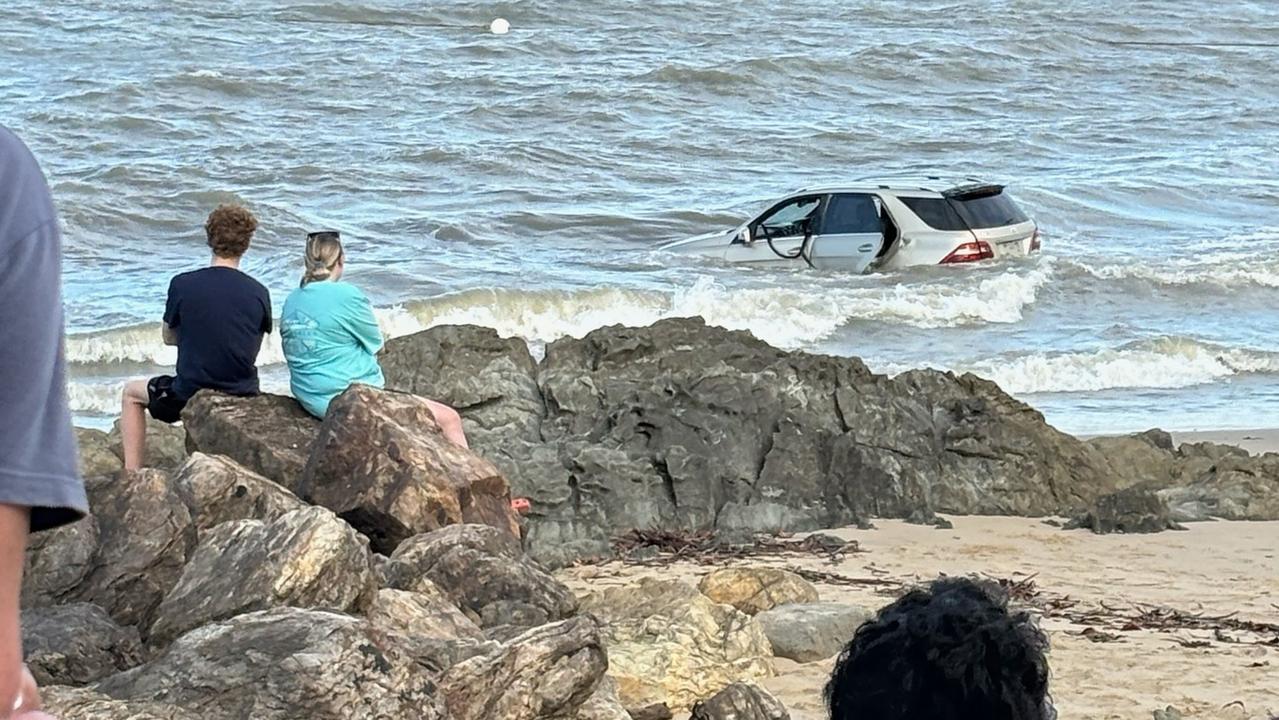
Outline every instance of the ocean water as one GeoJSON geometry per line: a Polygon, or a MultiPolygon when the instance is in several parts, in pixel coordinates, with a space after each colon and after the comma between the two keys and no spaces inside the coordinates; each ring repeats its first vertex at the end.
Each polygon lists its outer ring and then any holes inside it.
{"type": "MultiPolygon", "coordinates": [[[[244,201],[263,222],[245,267],[269,285],[278,307],[297,280],[303,234],[313,228],[340,228],[348,239],[351,279],[369,291],[391,336],[442,323],[479,323],[540,345],[606,325],[696,315],[788,348],[858,356],[885,373],[923,365],[981,373],[1040,408],[1060,428],[1080,432],[1273,426],[1279,424],[1279,53],[1279,5],[1265,2],[1192,3],[1023,0],[811,3],[782,0],[422,2],[9,0],[0,12],[0,121],[22,133],[44,163],[64,220],[72,400],[81,423],[102,424],[115,417],[122,379],[159,372],[175,359],[157,332],[169,276],[205,263],[202,219],[219,201],[244,201]],[[794,269],[752,270],[661,254],[659,242],[730,226],[770,199],[799,185],[901,172],[976,174],[1005,184],[1045,230],[1045,253],[1016,263],[859,276],[794,269]],[[485,32],[498,15],[512,22],[509,36],[485,32]]],[[[277,338],[261,357],[267,387],[286,388],[277,338]]]]}

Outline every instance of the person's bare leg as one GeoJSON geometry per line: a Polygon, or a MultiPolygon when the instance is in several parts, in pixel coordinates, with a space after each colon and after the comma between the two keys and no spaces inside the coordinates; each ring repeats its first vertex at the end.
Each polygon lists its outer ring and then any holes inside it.
{"type": "Polygon", "coordinates": [[[429,407],[445,437],[458,446],[469,449],[469,445],[465,435],[461,417],[457,411],[444,404],[428,400],[429,407]]]}
{"type": "Polygon", "coordinates": [[[121,431],[125,470],[136,470],[142,467],[145,451],[146,419],[146,410],[149,400],[146,380],[131,381],[125,386],[122,399],[121,431]]]}

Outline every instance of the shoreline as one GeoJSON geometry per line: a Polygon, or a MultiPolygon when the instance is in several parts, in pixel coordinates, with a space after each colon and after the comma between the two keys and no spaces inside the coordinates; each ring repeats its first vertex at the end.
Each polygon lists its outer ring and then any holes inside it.
{"type": "Polygon", "coordinates": [[[1254,455],[1268,453],[1279,453],[1279,429],[1253,429],[1251,430],[1207,430],[1188,432],[1172,432],[1175,444],[1207,442],[1241,447],[1254,455]]]}

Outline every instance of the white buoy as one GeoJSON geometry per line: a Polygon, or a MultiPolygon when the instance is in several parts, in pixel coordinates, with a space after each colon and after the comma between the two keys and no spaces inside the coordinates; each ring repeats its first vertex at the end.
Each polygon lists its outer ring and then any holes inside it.
{"type": "Polygon", "coordinates": [[[504,35],[510,32],[510,24],[505,18],[497,18],[492,21],[489,28],[492,33],[496,35],[504,35]]]}

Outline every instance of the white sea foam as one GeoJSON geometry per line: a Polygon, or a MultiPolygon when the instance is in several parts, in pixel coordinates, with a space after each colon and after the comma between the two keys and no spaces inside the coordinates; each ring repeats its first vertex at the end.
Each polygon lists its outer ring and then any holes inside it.
{"type": "MultiPolygon", "coordinates": [[[[1086,352],[1058,353],[1037,353],[983,360],[958,367],[942,368],[962,372],[971,372],[994,381],[1007,391],[1019,395],[1066,392],[1093,392],[1115,389],[1175,389],[1207,384],[1236,376],[1254,373],[1279,374],[1279,354],[1247,349],[1224,348],[1186,338],[1171,337],[1131,344],[1118,348],[1086,352]]],[[[871,363],[877,371],[895,374],[910,369],[899,365],[871,363]]]]}

